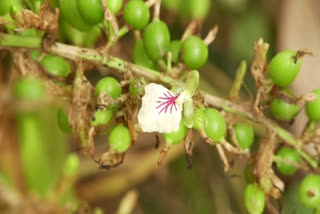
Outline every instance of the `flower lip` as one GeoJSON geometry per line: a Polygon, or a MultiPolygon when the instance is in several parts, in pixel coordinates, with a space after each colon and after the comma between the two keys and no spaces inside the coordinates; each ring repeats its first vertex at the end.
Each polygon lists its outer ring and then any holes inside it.
{"type": "Polygon", "coordinates": [[[169,92],[171,91],[168,91],[163,93],[163,97],[158,97],[159,100],[156,102],[160,104],[156,107],[156,109],[160,109],[159,113],[157,114],[161,114],[164,110],[164,113],[168,113],[167,112],[170,107],[170,112],[171,114],[174,106],[175,111],[177,111],[178,110],[176,104],[176,99],[180,96],[178,95],[174,95],[169,92]]]}
{"type": "Polygon", "coordinates": [[[176,131],[180,128],[179,127],[182,115],[183,104],[187,99],[191,99],[186,93],[176,94],[172,92],[168,89],[161,85],[153,83],[149,83],[145,88],[145,94],[142,98],[142,105],[139,111],[138,116],[138,121],[139,125],[144,132],[153,132],[168,133],[176,131]]]}

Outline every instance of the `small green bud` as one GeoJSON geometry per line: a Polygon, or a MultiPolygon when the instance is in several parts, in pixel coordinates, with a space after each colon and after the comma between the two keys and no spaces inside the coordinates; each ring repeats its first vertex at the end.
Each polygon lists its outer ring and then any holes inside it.
{"type": "Polygon", "coordinates": [[[184,102],[183,106],[184,120],[185,125],[189,128],[192,128],[194,123],[194,116],[193,101],[191,100],[186,100],[188,101],[184,102]]]}
{"type": "Polygon", "coordinates": [[[265,206],[265,193],[260,189],[256,183],[252,183],[254,184],[248,184],[245,190],[245,195],[244,193],[245,199],[245,205],[247,209],[250,214],[262,214],[265,206]]]}
{"type": "Polygon", "coordinates": [[[75,154],[69,154],[67,158],[64,165],[63,171],[63,175],[68,177],[73,176],[76,174],[80,164],[80,161],[77,155],[75,154]]]}
{"type": "Polygon", "coordinates": [[[260,181],[261,188],[266,192],[270,192],[272,188],[273,185],[271,179],[268,177],[262,177],[260,181]]]}
{"type": "Polygon", "coordinates": [[[184,120],[182,117],[181,119],[178,131],[167,133],[163,133],[163,136],[165,140],[166,144],[167,145],[171,146],[171,145],[180,143],[186,137],[188,130],[188,129],[185,125],[184,120]]]}
{"type": "Polygon", "coordinates": [[[30,54],[32,59],[35,60],[36,60],[43,54],[39,51],[33,50],[31,50],[30,54]]]}
{"type": "Polygon", "coordinates": [[[15,84],[13,88],[13,92],[16,98],[20,100],[29,101],[38,101],[42,100],[45,96],[46,92],[46,89],[44,85],[41,81],[41,80],[35,77],[29,76],[30,77],[25,77],[18,80],[15,84]]]}
{"type": "Polygon", "coordinates": [[[69,122],[67,112],[62,109],[58,109],[57,116],[58,125],[61,130],[65,133],[72,133],[72,129],[69,122]]]}
{"type": "Polygon", "coordinates": [[[195,130],[199,130],[204,128],[205,126],[206,128],[207,123],[206,114],[205,116],[204,109],[200,108],[196,108],[195,112],[194,113],[194,122],[193,127],[195,130]]]}
{"type": "Polygon", "coordinates": [[[135,95],[140,93],[144,91],[145,86],[149,83],[149,81],[144,79],[145,78],[137,78],[130,82],[129,88],[129,92],[131,95],[135,95]]]}
{"type": "Polygon", "coordinates": [[[10,8],[10,11],[9,12],[11,17],[16,17],[18,14],[19,10],[16,6],[12,5],[10,8]]]}
{"type": "Polygon", "coordinates": [[[192,70],[189,74],[186,81],[185,88],[186,93],[191,97],[193,96],[199,85],[199,72],[196,70],[192,70]]]}
{"type": "Polygon", "coordinates": [[[113,116],[113,112],[112,111],[107,109],[103,111],[99,109],[94,113],[94,117],[90,119],[90,125],[95,126],[101,126],[105,125],[109,123],[113,116]]]}

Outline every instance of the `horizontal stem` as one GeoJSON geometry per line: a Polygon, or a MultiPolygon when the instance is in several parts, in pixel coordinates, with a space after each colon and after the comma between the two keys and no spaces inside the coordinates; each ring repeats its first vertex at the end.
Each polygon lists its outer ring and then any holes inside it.
{"type": "MultiPolygon", "coordinates": [[[[149,80],[155,82],[162,82],[172,86],[175,85],[183,86],[183,83],[170,77],[163,73],[131,63],[122,59],[107,54],[102,56],[101,53],[93,49],[82,48],[55,42],[51,49],[51,53],[73,60],[78,60],[80,59],[93,62],[98,65],[102,65],[116,70],[121,73],[127,72],[128,70],[137,75],[144,77],[149,80]]],[[[258,117],[254,111],[254,110],[239,104],[230,101],[226,99],[208,94],[204,92],[201,92],[205,100],[210,106],[221,109],[227,112],[233,113],[245,118],[264,125],[271,130],[275,130],[278,137],[288,144],[298,149],[299,145],[295,137],[289,132],[282,128],[274,122],[264,117],[258,117]]],[[[4,33],[0,33],[0,46],[5,47],[41,48],[41,38],[37,37],[26,37],[15,35],[9,35],[4,33]]],[[[317,162],[309,155],[300,150],[299,153],[312,167],[316,168],[317,162]]]]}
{"type": "Polygon", "coordinates": [[[40,48],[42,44],[42,38],[38,37],[33,37],[21,36],[12,34],[8,34],[0,33],[0,46],[7,47],[16,47],[35,48],[40,48]]]}

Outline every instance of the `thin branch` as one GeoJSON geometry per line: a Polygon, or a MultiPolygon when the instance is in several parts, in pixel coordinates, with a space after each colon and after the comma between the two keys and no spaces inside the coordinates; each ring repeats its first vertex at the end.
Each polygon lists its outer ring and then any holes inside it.
{"type": "Polygon", "coordinates": [[[245,60],[242,60],[236,72],[236,76],[230,91],[230,99],[233,100],[238,100],[239,98],[239,93],[241,86],[242,86],[245,74],[246,74],[247,64],[245,60]]]}
{"type": "Polygon", "coordinates": [[[148,0],[146,3],[148,7],[151,7],[159,1],[160,0],[148,0]]]}
{"type": "Polygon", "coordinates": [[[218,25],[215,25],[209,32],[205,38],[204,41],[204,43],[208,46],[212,43],[213,43],[216,38],[218,31],[218,25]]]}
{"type": "Polygon", "coordinates": [[[217,144],[216,147],[220,158],[224,165],[224,171],[227,172],[229,170],[230,166],[226,156],[223,149],[221,144],[217,144]]]}
{"type": "Polygon", "coordinates": [[[190,36],[197,32],[197,31],[199,28],[201,24],[199,20],[192,20],[188,25],[184,32],[182,37],[181,40],[182,41],[186,39],[190,36]]]}
{"type": "MultiPolygon", "coordinates": [[[[59,43],[55,43],[51,48],[51,53],[73,60],[83,60],[111,68],[121,73],[125,73],[129,70],[134,74],[145,78],[151,81],[165,83],[172,86],[175,85],[183,86],[183,83],[170,77],[163,73],[131,63],[122,59],[107,54],[103,55],[94,49],[88,49],[59,43]]],[[[300,154],[312,167],[316,168],[318,164],[316,160],[308,154],[307,154],[299,148],[301,144],[299,144],[295,136],[294,136],[289,132],[279,126],[278,124],[267,118],[257,116],[254,110],[237,103],[234,103],[226,99],[208,94],[202,91],[200,91],[206,103],[215,108],[223,109],[224,111],[236,114],[242,117],[264,125],[266,127],[271,130],[275,130],[278,137],[288,144],[298,149],[300,154]]],[[[41,48],[41,39],[36,37],[26,37],[1,33],[0,34],[0,48],[20,47],[29,48],[41,48]],[[12,36],[17,40],[13,42],[12,36]],[[38,42],[29,42],[35,40],[38,42]]]]}
{"type": "Polygon", "coordinates": [[[153,20],[158,20],[160,17],[160,12],[161,4],[161,0],[159,0],[155,3],[154,8],[154,12],[153,17],[154,15],[153,20]]]}

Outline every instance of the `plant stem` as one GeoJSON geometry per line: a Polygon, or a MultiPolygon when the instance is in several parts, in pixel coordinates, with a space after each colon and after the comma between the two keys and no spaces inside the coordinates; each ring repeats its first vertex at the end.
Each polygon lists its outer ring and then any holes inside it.
{"type": "Polygon", "coordinates": [[[236,75],[235,80],[230,91],[230,99],[234,100],[238,100],[239,98],[239,92],[242,85],[245,74],[246,74],[247,64],[245,60],[242,60],[236,72],[236,75]]]}
{"type": "Polygon", "coordinates": [[[25,37],[17,35],[0,33],[0,46],[5,47],[16,47],[35,48],[40,48],[42,44],[42,38],[38,37],[25,37]]]}
{"type": "Polygon", "coordinates": [[[306,160],[315,170],[318,166],[318,162],[310,155],[300,149],[296,149],[297,151],[304,160],[306,160]]]}
{"type": "MultiPolygon", "coordinates": [[[[173,86],[183,86],[183,83],[155,70],[154,70],[137,65],[124,60],[107,54],[103,55],[99,52],[93,49],[82,48],[55,42],[51,49],[51,53],[73,60],[84,60],[89,61],[114,69],[122,74],[129,70],[133,73],[154,82],[161,82],[173,86]]],[[[254,110],[240,104],[232,102],[226,99],[208,94],[201,91],[204,99],[209,105],[240,116],[258,123],[262,124],[271,130],[275,130],[278,137],[286,143],[298,149],[301,156],[314,168],[316,168],[318,164],[316,160],[308,154],[301,150],[295,137],[289,132],[280,127],[279,125],[267,118],[257,116],[254,110]]],[[[0,46],[9,48],[10,47],[40,48],[41,48],[41,38],[37,37],[26,37],[15,35],[9,35],[4,33],[0,33],[0,46]]]]}
{"type": "Polygon", "coordinates": [[[317,123],[313,121],[309,121],[304,130],[302,136],[302,140],[305,141],[310,141],[312,139],[315,134],[315,132],[317,128],[317,123]]]}
{"type": "Polygon", "coordinates": [[[118,38],[120,38],[125,35],[125,34],[129,32],[129,30],[130,30],[128,26],[124,25],[126,26],[123,26],[123,27],[119,29],[118,34],[118,38]]]}

